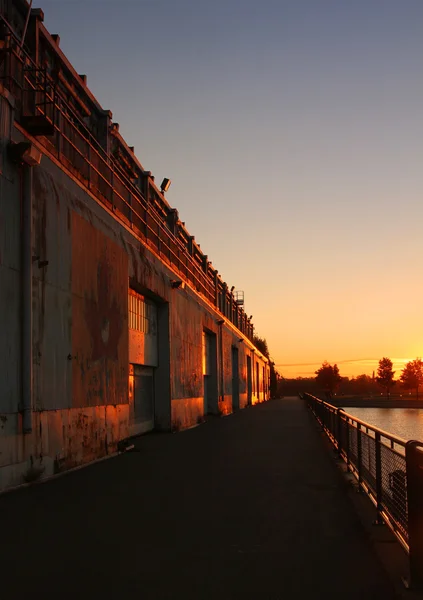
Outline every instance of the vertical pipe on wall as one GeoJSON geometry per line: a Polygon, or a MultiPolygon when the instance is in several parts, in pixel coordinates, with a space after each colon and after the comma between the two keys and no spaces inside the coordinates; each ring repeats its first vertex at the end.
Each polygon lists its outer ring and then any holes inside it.
{"type": "Polygon", "coordinates": [[[23,165],[22,170],[22,243],[21,250],[22,272],[22,319],[21,362],[22,384],[22,421],[23,433],[30,433],[32,430],[32,394],[33,390],[32,383],[33,378],[32,345],[32,189],[33,175],[31,166],[23,165]]]}
{"type": "Polygon", "coordinates": [[[224,321],[222,320],[218,322],[219,328],[218,342],[219,346],[219,368],[220,374],[219,378],[220,382],[220,389],[219,398],[222,403],[224,400],[224,371],[223,348],[223,327],[224,321]]]}

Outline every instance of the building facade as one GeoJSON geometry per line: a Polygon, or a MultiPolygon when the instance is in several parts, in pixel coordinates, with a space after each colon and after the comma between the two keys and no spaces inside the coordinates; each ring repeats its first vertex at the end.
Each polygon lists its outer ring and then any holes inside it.
{"type": "Polygon", "coordinates": [[[269,362],[253,344],[253,326],[237,296],[222,279],[154,182],[154,176],[144,169],[122,137],[110,111],[103,109],[88,89],[86,76],[77,74],[60,49],[60,39],[46,30],[41,9],[31,9],[25,0],[0,0],[0,490],[42,478],[114,453],[122,440],[151,430],[176,431],[201,423],[209,414],[226,414],[269,398],[269,362]]]}

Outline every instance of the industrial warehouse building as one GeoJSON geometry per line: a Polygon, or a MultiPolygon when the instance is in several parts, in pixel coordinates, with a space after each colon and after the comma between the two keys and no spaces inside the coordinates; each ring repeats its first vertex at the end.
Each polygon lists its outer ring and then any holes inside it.
{"type": "Polygon", "coordinates": [[[164,193],[124,141],[110,111],[102,109],[87,87],[86,76],[78,75],[60,49],[60,39],[46,30],[41,9],[31,9],[25,0],[0,0],[0,455],[0,490],[66,470],[116,452],[120,441],[151,430],[176,431],[201,423],[208,414],[226,414],[269,398],[269,363],[253,343],[253,325],[243,309],[243,297],[228,287],[164,197],[164,193]]]}

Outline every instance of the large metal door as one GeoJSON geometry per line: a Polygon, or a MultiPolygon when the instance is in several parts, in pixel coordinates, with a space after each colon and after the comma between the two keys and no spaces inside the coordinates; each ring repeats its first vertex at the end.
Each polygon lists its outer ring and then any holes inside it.
{"type": "Polygon", "coordinates": [[[250,405],[252,404],[252,366],[251,357],[247,355],[247,404],[250,405]]]}
{"type": "Polygon", "coordinates": [[[232,349],[232,409],[235,410],[239,409],[239,367],[238,348],[233,346],[232,349]]]}
{"type": "Polygon", "coordinates": [[[154,429],[154,368],[136,365],[133,365],[133,425],[137,433],[145,433],[154,429]]]}
{"type": "Polygon", "coordinates": [[[256,363],[256,392],[257,400],[260,401],[260,389],[259,372],[259,365],[257,361],[256,363]]]}
{"type": "Polygon", "coordinates": [[[217,410],[218,397],[217,382],[217,366],[216,343],[216,335],[203,330],[202,340],[203,364],[204,399],[204,415],[215,413],[217,410]]]}
{"type": "Polygon", "coordinates": [[[202,337],[202,355],[203,371],[204,393],[204,415],[208,414],[208,405],[210,392],[209,388],[210,376],[210,350],[209,346],[207,333],[203,330],[202,337]]]}

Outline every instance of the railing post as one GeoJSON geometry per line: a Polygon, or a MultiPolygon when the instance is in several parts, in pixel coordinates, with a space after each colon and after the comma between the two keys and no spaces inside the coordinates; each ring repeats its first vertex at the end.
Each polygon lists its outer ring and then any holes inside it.
{"type": "Polygon", "coordinates": [[[341,456],[342,452],[342,423],[341,412],[343,412],[343,408],[338,408],[336,413],[337,417],[337,435],[336,433],[337,441],[337,447],[338,455],[341,456]]]}
{"type": "Polygon", "coordinates": [[[89,140],[87,138],[86,143],[87,156],[88,168],[88,189],[92,189],[91,183],[92,177],[91,170],[91,161],[92,157],[91,150],[91,145],[89,140]]]}
{"type": "Polygon", "coordinates": [[[349,439],[350,433],[350,426],[348,418],[346,418],[345,425],[346,436],[345,443],[345,449],[346,459],[347,471],[350,471],[350,437],[349,439]]]}
{"type": "Polygon", "coordinates": [[[110,200],[113,212],[114,208],[114,166],[112,161],[109,168],[110,178],[109,189],[110,187],[110,200]]]}
{"type": "Polygon", "coordinates": [[[375,432],[375,460],[376,482],[376,492],[377,514],[376,524],[383,524],[383,520],[381,516],[382,510],[382,473],[381,450],[381,436],[379,432],[375,432]]]}
{"type": "Polygon", "coordinates": [[[335,421],[336,413],[332,410],[330,410],[330,432],[333,440],[334,438],[335,440],[335,433],[336,435],[335,426],[335,421]]]}
{"type": "Polygon", "coordinates": [[[411,589],[423,590],[423,513],[422,509],[423,503],[423,444],[415,441],[409,441],[406,445],[406,464],[407,486],[408,522],[409,546],[410,584],[411,589]]]}
{"type": "Polygon", "coordinates": [[[361,428],[361,424],[357,422],[357,462],[358,476],[359,490],[361,490],[362,478],[362,449],[361,428]]]}

